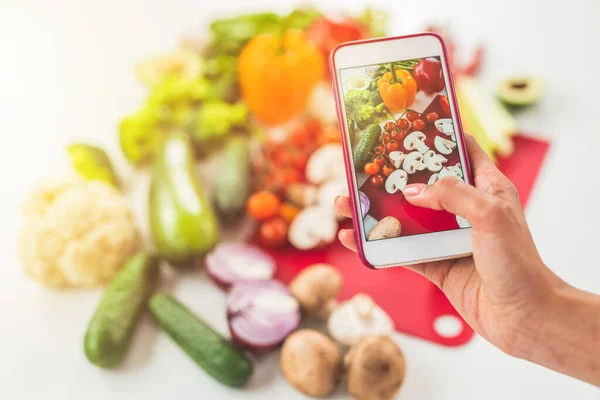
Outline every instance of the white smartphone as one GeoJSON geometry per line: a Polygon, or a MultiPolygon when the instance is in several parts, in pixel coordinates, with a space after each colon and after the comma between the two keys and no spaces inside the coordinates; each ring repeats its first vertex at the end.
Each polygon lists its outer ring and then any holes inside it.
{"type": "Polygon", "coordinates": [[[365,265],[374,269],[468,256],[472,252],[471,227],[468,221],[444,211],[436,211],[411,205],[404,198],[402,190],[407,184],[418,183],[430,184],[447,175],[457,176],[470,184],[472,180],[452,79],[447,60],[447,54],[442,38],[432,32],[413,35],[344,43],[332,51],[330,60],[342,139],[359,256],[365,265]]]}

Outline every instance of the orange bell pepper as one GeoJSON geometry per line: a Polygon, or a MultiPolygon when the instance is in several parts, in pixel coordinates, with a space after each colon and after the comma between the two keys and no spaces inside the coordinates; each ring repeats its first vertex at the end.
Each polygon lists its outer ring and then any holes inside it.
{"type": "Polygon", "coordinates": [[[295,30],[289,30],[279,34],[264,34],[258,35],[251,39],[241,52],[238,63],[238,75],[243,99],[253,114],[262,121],[268,124],[274,125],[286,122],[303,110],[308,101],[314,86],[323,77],[324,63],[322,54],[314,45],[309,42],[303,32],[295,30]]]}
{"type": "Polygon", "coordinates": [[[408,71],[401,69],[395,70],[394,63],[390,63],[390,68],[391,72],[387,72],[378,80],[377,85],[384,103],[387,108],[392,112],[397,113],[402,111],[414,102],[417,90],[417,86],[416,82],[412,76],[408,71]]]}

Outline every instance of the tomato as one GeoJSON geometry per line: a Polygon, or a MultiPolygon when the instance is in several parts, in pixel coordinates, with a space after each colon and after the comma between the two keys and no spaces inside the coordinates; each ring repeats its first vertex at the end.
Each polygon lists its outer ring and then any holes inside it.
{"type": "Polygon", "coordinates": [[[433,124],[440,118],[438,113],[434,112],[429,112],[431,113],[426,114],[425,119],[428,124],[433,124]]]}
{"type": "Polygon", "coordinates": [[[440,105],[446,117],[450,117],[450,108],[448,98],[445,96],[440,96],[440,105]]]}
{"type": "Polygon", "coordinates": [[[370,179],[371,184],[376,187],[380,187],[384,185],[385,181],[384,177],[380,174],[376,174],[378,175],[373,175],[370,179]]]}
{"type": "Polygon", "coordinates": [[[388,165],[387,165],[382,168],[382,174],[386,177],[388,177],[394,170],[394,168],[388,165]]]}
{"type": "Polygon", "coordinates": [[[409,121],[403,118],[401,119],[400,119],[396,122],[396,126],[401,130],[404,131],[408,129],[410,124],[409,125],[409,121]]]}
{"type": "Polygon", "coordinates": [[[262,243],[267,246],[272,247],[281,247],[287,242],[288,225],[284,219],[279,217],[274,217],[262,223],[259,228],[259,237],[262,243]]]}
{"type": "Polygon", "coordinates": [[[293,168],[286,168],[286,169],[282,171],[283,182],[286,184],[294,183],[295,182],[299,182],[301,179],[300,172],[293,168]]]}
{"type": "Polygon", "coordinates": [[[380,170],[380,166],[377,163],[373,162],[368,162],[370,163],[366,163],[364,167],[364,172],[369,175],[373,175],[377,174],[380,170]]]}
{"type": "Polygon", "coordinates": [[[389,121],[385,123],[384,128],[386,132],[390,133],[395,127],[395,126],[394,122],[390,121],[389,121]]]}
{"type": "Polygon", "coordinates": [[[341,139],[339,131],[337,126],[328,125],[323,127],[323,128],[319,133],[317,139],[317,144],[319,147],[325,144],[332,143],[340,143],[341,139]]]}
{"type": "Polygon", "coordinates": [[[288,223],[291,223],[299,213],[300,212],[299,208],[289,203],[283,203],[280,207],[278,213],[279,217],[280,217],[288,223]]]}
{"type": "Polygon", "coordinates": [[[390,138],[395,140],[399,140],[403,138],[404,134],[404,132],[397,130],[393,131],[395,132],[390,133],[390,138]]]}
{"type": "Polygon", "coordinates": [[[277,215],[280,204],[280,200],[274,193],[264,190],[255,193],[247,200],[247,211],[250,216],[259,221],[264,221],[277,215]]]}
{"type": "Polygon", "coordinates": [[[383,144],[387,144],[391,139],[391,137],[389,133],[384,133],[382,136],[382,140],[383,144]]]}
{"type": "Polygon", "coordinates": [[[397,141],[393,140],[390,140],[390,142],[386,144],[386,153],[388,154],[393,151],[396,151],[400,149],[400,145],[397,141]]]}
{"type": "Polygon", "coordinates": [[[295,151],[290,153],[290,164],[294,167],[299,170],[303,170],[305,168],[309,155],[307,152],[299,151],[295,151]]]}
{"type": "Polygon", "coordinates": [[[378,156],[384,154],[385,150],[384,145],[380,145],[374,148],[374,154],[378,156]]]}
{"type": "Polygon", "coordinates": [[[405,118],[409,121],[413,121],[419,117],[418,113],[417,113],[413,111],[409,111],[405,114],[405,118]]]}
{"type": "Polygon", "coordinates": [[[384,157],[382,156],[378,156],[374,158],[373,162],[377,164],[380,168],[382,168],[386,165],[386,161],[384,157]]]}
{"type": "Polygon", "coordinates": [[[419,119],[415,119],[412,123],[412,126],[413,130],[420,131],[424,129],[426,125],[423,119],[417,118],[419,119]]]}

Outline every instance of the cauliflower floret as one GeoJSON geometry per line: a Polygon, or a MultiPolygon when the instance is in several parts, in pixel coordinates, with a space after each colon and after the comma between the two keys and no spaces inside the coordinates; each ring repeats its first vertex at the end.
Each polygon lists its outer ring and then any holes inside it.
{"type": "Polygon", "coordinates": [[[111,280],[127,259],[136,252],[140,243],[140,236],[125,198],[113,187],[101,181],[89,181],[74,179],[46,182],[38,187],[26,200],[23,209],[25,221],[19,240],[19,253],[24,272],[48,287],[58,288],[73,287],[91,287],[103,284],[111,280]]]}

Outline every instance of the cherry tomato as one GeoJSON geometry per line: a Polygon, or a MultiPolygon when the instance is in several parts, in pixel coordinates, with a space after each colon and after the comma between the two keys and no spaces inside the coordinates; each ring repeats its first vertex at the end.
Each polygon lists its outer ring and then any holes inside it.
{"type": "Polygon", "coordinates": [[[387,133],[391,132],[394,128],[395,127],[394,122],[390,121],[389,121],[385,123],[384,128],[387,133]]]}
{"type": "Polygon", "coordinates": [[[440,105],[442,109],[445,116],[450,117],[450,108],[448,98],[445,96],[440,96],[440,105]]]}
{"type": "Polygon", "coordinates": [[[386,144],[386,153],[388,154],[393,151],[396,151],[400,149],[400,144],[394,140],[389,140],[391,141],[386,144]]]}
{"type": "Polygon", "coordinates": [[[382,174],[386,177],[388,177],[394,170],[394,168],[388,165],[387,165],[382,168],[382,174]]]}
{"type": "Polygon", "coordinates": [[[282,171],[282,175],[284,183],[287,184],[298,182],[301,180],[300,172],[293,168],[287,168],[282,171]]]}
{"type": "Polygon", "coordinates": [[[412,126],[413,130],[420,131],[424,129],[426,125],[424,121],[422,119],[418,118],[419,119],[415,119],[412,123],[412,126]]]}
{"type": "Polygon", "coordinates": [[[434,112],[429,112],[431,113],[426,114],[425,119],[428,124],[433,124],[440,118],[438,113],[434,112]]]}
{"type": "Polygon", "coordinates": [[[299,208],[289,203],[283,203],[280,207],[278,213],[279,217],[280,217],[288,223],[291,223],[296,216],[298,215],[300,211],[299,208]]]}
{"type": "Polygon", "coordinates": [[[290,153],[290,162],[292,166],[300,170],[302,170],[305,168],[309,155],[307,152],[299,151],[295,151],[290,153]]]}
{"type": "Polygon", "coordinates": [[[377,174],[380,170],[380,166],[377,163],[373,162],[368,162],[370,163],[366,163],[364,167],[364,172],[369,175],[373,175],[377,174]]]}
{"type": "Polygon", "coordinates": [[[255,193],[247,200],[247,211],[250,216],[259,221],[264,221],[275,216],[279,210],[280,202],[279,198],[274,193],[264,190],[255,193]]]}
{"type": "Polygon", "coordinates": [[[371,184],[376,187],[380,187],[384,185],[385,181],[384,177],[380,174],[376,174],[378,175],[373,175],[370,179],[371,184]]]}
{"type": "Polygon", "coordinates": [[[384,167],[386,164],[386,159],[382,156],[378,156],[374,158],[373,162],[377,164],[380,168],[384,167]]]}
{"type": "Polygon", "coordinates": [[[260,225],[259,232],[259,236],[262,243],[267,246],[272,247],[280,247],[286,243],[288,230],[288,225],[283,218],[278,217],[274,217],[264,222],[260,225]]]}
{"type": "Polygon", "coordinates": [[[398,141],[399,140],[403,138],[404,134],[404,132],[397,130],[396,130],[391,133],[390,134],[390,138],[398,141]]]}
{"type": "Polygon", "coordinates": [[[410,124],[409,125],[409,121],[403,118],[401,119],[399,119],[396,123],[397,128],[403,131],[408,129],[410,124]]]}
{"type": "Polygon", "coordinates": [[[412,111],[408,111],[405,115],[405,117],[408,121],[412,121],[416,120],[419,116],[416,112],[412,111]]]}
{"type": "Polygon", "coordinates": [[[382,136],[382,138],[383,144],[387,144],[391,139],[391,137],[389,133],[384,133],[382,136]]]}
{"type": "Polygon", "coordinates": [[[384,154],[385,150],[384,145],[380,145],[374,148],[374,154],[378,156],[384,154]]]}

